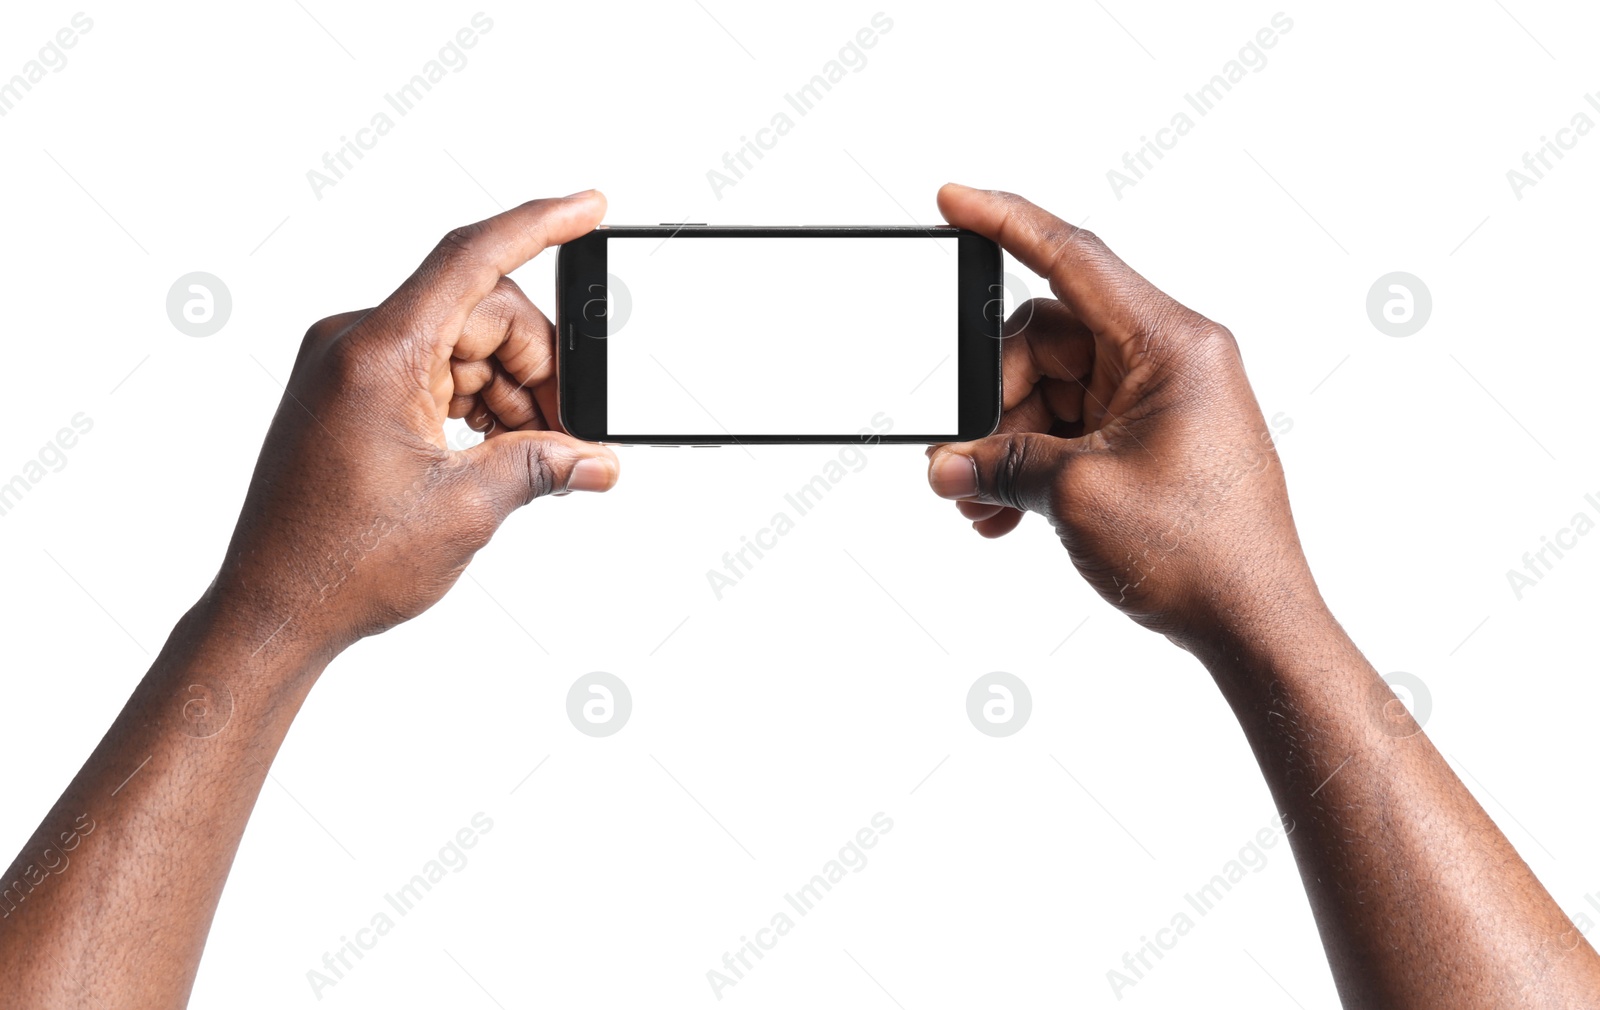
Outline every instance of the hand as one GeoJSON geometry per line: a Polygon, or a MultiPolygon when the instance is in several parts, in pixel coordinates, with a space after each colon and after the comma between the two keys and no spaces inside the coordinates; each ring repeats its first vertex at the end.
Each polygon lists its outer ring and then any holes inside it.
{"type": "Polygon", "coordinates": [[[538,497],[575,490],[604,492],[617,480],[618,462],[611,450],[578,440],[558,430],[553,325],[505,275],[546,248],[580,237],[602,221],[606,201],[591,190],[567,198],[534,201],[446,236],[411,277],[379,307],[326,318],[308,331],[262,450],[233,539],[212,595],[261,643],[290,640],[332,652],[417,615],[439,600],[511,511],[538,497]],[[446,417],[463,417],[487,439],[466,451],[452,451],[441,429],[446,417]]]}
{"type": "Polygon", "coordinates": [[[1109,601],[1139,622],[1189,646],[1200,635],[1272,612],[1289,599],[1319,601],[1294,528],[1281,468],[1230,332],[1170,298],[1121,261],[1094,234],[1067,224],[1018,196],[951,185],[939,191],[939,208],[948,222],[986,235],[1048,281],[1058,300],[1035,299],[1018,308],[1007,323],[1003,347],[1004,409],[999,433],[983,440],[930,448],[929,480],[936,493],[953,500],[981,535],[995,537],[1015,529],[1025,509],[1046,515],[1081,574],[1109,601]]]}

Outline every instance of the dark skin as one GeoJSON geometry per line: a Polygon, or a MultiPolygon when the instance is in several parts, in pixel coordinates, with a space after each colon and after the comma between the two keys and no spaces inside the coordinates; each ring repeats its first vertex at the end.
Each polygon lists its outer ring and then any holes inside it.
{"type": "MultiPolygon", "coordinates": [[[[929,482],[987,537],[1011,532],[1025,510],[1046,515],[1079,572],[1113,605],[1200,658],[1235,711],[1284,816],[1341,996],[1347,1008],[1583,1007],[1600,987],[1600,961],[1330,616],[1299,547],[1281,470],[1230,334],[1157,291],[1098,241],[1017,197],[947,185],[939,197],[947,221],[987,234],[1050,282],[1057,299],[1032,302],[1009,323],[1003,430],[987,440],[930,449],[929,482]]],[[[24,1006],[182,1007],[187,1001],[217,902],[262,781],[295,715],[327,663],[354,642],[422,613],[445,593],[510,512],[542,495],[610,489],[619,470],[612,452],[557,431],[551,324],[504,275],[545,248],[581,236],[601,221],[605,201],[595,192],[528,204],[449,236],[382,306],[326,319],[308,332],[217,579],[179,624],[114,724],[10,867],[0,918],[0,990],[24,1006]],[[481,447],[451,452],[441,430],[446,417],[464,417],[489,436],[481,447]]]]}
{"type": "Polygon", "coordinates": [[[1327,610],[1298,541],[1280,463],[1230,332],[1161,293],[1091,235],[1012,195],[946,185],[938,199],[946,221],[986,234],[1049,282],[1056,299],[1033,303],[1016,312],[1005,348],[1005,411],[1000,433],[982,441],[931,448],[929,480],[986,537],[1010,533],[1026,510],[1046,516],[1080,574],[1116,608],[1200,658],[1232,707],[1280,809],[1343,1003],[1347,1008],[1579,1008],[1600,1003],[1600,960],[1327,610]]]}
{"type": "Polygon", "coordinates": [[[422,613],[446,592],[508,514],[535,498],[572,490],[603,491],[614,485],[619,466],[611,451],[550,429],[555,391],[552,326],[505,275],[544,249],[591,231],[604,215],[604,197],[592,192],[560,200],[536,201],[447,236],[408,281],[380,306],[319,321],[306,335],[217,578],[183,619],[115,722],[13,863],[5,880],[21,882],[0,907],[0,990],[25,1007],[178,1008],[186,1004],[222,887],[267,771],[299,707],[329,661],[354,642],[422,613]],[[463,417],[492,437],[466,452],[447,449],[442,428],[446,416],[463,417]]]}

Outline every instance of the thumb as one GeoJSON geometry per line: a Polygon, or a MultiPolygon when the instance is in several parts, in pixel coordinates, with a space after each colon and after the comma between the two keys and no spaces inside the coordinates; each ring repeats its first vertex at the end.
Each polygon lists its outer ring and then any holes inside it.
{"type": "Polygon", "coordinates": [[[1084,451],[1079,440],[1062,438],[1036,432],[1013,432],[968,442],[937,446],[931,457],[928,478],[933,491],[943,498],[983,502],[1052,516],[1058,493],[1072,460],[1084,451]]]}
{"type": "Polygon", "coordinates": [[[610,449],[559,432],[545,431],[513,431],[499,434],[465,451],[464,455],[483,497],[493,505],[500,518],[539,497],[570,491],[607,491],[616,483],[620,463],[610,449]]]}

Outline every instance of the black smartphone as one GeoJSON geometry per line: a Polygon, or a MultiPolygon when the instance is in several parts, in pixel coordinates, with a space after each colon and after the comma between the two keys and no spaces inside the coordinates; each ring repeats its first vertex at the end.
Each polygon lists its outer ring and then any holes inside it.
{"type": "Polygon", "coordinates": [[[964,441],[992,434],[1001,408],[1001,329],[1004,317],[1002,257],[997,244],[979,234],[951,227],[732,227],[676,224],[651,227],[605,226],[560,247],[557,264],[559,404],[563,427],[588,441],[662,445],[964,441]]]}

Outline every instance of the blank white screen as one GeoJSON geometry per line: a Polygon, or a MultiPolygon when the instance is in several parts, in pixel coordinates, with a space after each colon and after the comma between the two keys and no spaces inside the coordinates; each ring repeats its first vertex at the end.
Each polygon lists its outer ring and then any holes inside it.
{"type": "Polygon", "coordinates": [[[608,429],[613,435],[853,435],[885,414],[897,434],[949,435],[957,431],[958,238],[919,236],[865,238],[751,237],[610,238],[607,243],[608,273],[626,287],[632,305],[623,319],[614,290],[607,347],[608,429]]]}

